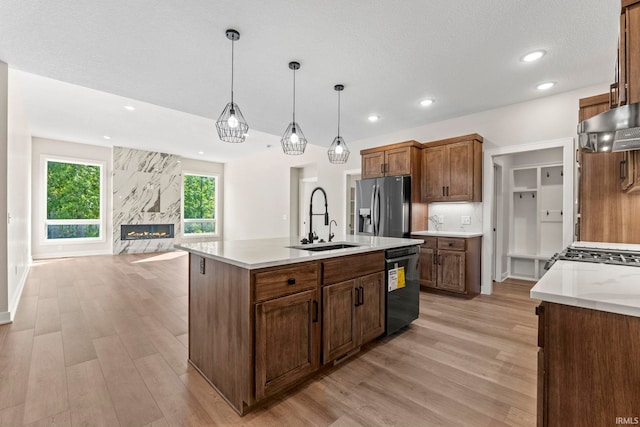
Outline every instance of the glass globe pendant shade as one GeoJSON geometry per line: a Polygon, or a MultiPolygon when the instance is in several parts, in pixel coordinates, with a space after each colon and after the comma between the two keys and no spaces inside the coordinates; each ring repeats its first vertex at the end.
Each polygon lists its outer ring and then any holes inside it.
{"type": "Polygon", "coordinates": [[[216,126],[219,137],[222,141],[233,143],[240,143],[244,142],[249,128],[237,104],[229,102],[216,122],[216,126]]]}
{"type": "Polygon", "coordinates": [[[304,153],[307,144],[307,140],[298,124],[295,122],[291,122],[287,128],[284,134],[281,139],[282,148],[285,154],[292,155],[300,155],[304,153]]]}
{"type": "Polygon", "coordinates": [[[350,152],[344,140],[341,136],[336,136],[333,141],[327,152],[330,163],[341,164],[346,163],[349,157],[350,152]]]}

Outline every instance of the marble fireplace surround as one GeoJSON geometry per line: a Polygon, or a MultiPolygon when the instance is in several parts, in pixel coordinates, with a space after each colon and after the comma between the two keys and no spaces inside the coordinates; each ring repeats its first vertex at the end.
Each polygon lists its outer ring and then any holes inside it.
{"type": "Polygon", "coordinates": [[[113,150],[113,254],[153,252],[172,250],[176,238],[166,238],[123,240],[121,236],[121,225],[142,224],[173,224],[174,236],[181,236],[181,170],[179,156],[163,153],[145,151],[115,146],[113,150]]]}

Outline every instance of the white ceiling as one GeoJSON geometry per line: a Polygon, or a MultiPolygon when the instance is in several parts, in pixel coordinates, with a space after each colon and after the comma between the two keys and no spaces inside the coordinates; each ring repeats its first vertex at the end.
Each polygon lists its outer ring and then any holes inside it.
{"type": "Polygon", "coordinates": [[[297,80],[296,117],[310,143],[328,147],[336,133],[337,99],[333,84],[343,83],[341,133],[347,142],[613,80],[620,1],[584,0],[428,0],[376,0],[367,2],[342,0],[286,1],[169,0],[51,1],[3,0],[0,4],[0,59],[19,72],[33,135],[81,142],[111,144],[159,150],[196,158],[201,149],[209,160],[226,161],[264,148],[282,134],[291,118],[292,74],[287,65],[292,59],[301,62],[297,80]],[[239,146],[217,141],[213,122],[229,100],[231,43],[224,35],[226,28],[236,28],[242,36],[235,46],[235,98],[251,128],[248,142],[239,146]],[[519,57],[535,49],[544,49],[549,53],[536,63],[522,63],[519,57]],[[545,93],[535,90],[537,83],[550,80],[558,84],[545,93]],[[426,109],[418,104],[422,98],[435,98],[435,103],[426,109]],[[381,115],[379,123],[369,123],[366,117],[373,113],[381,115]],[[138,107],[133,114],[122,109],[126,103],[138,107]],[[108,142],[101,138],[105,133],[114,137],[108,142]]]}

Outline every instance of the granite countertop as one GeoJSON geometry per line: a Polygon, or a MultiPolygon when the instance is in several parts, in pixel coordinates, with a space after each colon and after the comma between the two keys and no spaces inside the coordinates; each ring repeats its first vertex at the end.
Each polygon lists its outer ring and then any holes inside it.
{"type": "MultiPolygon", "coordinates": [[[[558,260],[530,291],[531,297],[545,301],[620,314],[640,317],[640,267],[602,264],[583,262],[558,260]]],[[[576,242],[571,246],[578,247],[605,249],[617,249],[635,251],[640,251],[640,245],[634,245],[611,243],[576,242]]]]}
{"type": "Polygon", "coordinates": [[[421,244],[423,240],[416,239],[377,237],[356,235],[334,240],[330,243],[315,243],[309,246],[318,246],[343,243],[352,243],[360,245],[355,247],[316,252],[288,247],[301,245],[298,238],[280,238],[228,241],[188,243],[175,244],[176,248],[191,252],[196,254],[215,259],[246,269],[255,269],[329,258],[421,244]]]}
{"type": "Polygon", "coordinates": [[[412,235],[422,236],[439,237],[453,237],[468,238],[481,236],[484,234],[481,232],[457,231],[444,231],[426,230],[424,231],[419,231],[411,232],[412,235]]]}

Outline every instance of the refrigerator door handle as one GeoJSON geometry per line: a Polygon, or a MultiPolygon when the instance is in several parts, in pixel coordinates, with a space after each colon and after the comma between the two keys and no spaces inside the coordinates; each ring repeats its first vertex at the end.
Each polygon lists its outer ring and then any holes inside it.
{"type": "Polygon", "coordinates": [[[380,231],[380,200],[380,186],[376,186],[376,206],[375,213],[376,211],[375,228],[374,226],[376,236],[379,235],[380,231]]]}
{"type": "Polygon", "coordinates": [[[371,201],[369,207],[370,205],[371,211],[371,222],[374,236],[376,234],[375,227],[375,207],[374,202],[375,204],[375,199],[376,189],[377,187],[374,183],[373,188],[371,195],[371,201]]]}

